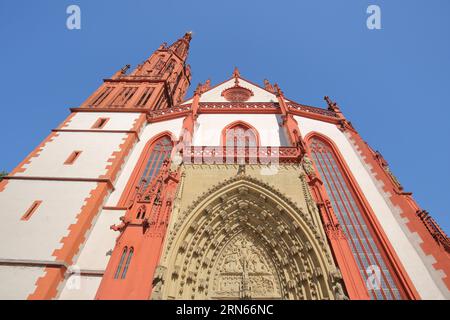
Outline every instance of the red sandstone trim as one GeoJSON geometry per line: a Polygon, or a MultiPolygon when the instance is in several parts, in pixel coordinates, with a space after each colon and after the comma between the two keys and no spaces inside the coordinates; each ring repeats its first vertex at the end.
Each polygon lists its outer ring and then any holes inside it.
{"type": "MultiPolygon", "coordinates": [[[[99,178],[105,178],[110,180],[115,181],[120,171],[125,160],[133,146],[136,142],[138,136],[130,133],[125,139],[125,140],[119,147],[119,151],[113,152],[113,153],[108,161],[109,164],[105,167],[107,171],[105,175],[100,176],[99,178]]],[[[143,114],[135,120],[133,127],[132,132],[139,132],[146,120],[145,114],[143,114]]]]}
{"type": "Polygon", "coordinates": [[[96,120],[96,122],[92,125],[91,129],[103,129],[108,122],[109,122],[110,118],[103,118],[101,117],[96,120]]]}
{"type": "Polygon", "coordinates": [[[47,143],[51,142],[54,138],[58,136],[58,134],[54,132],[53,132],[48,136],[23,160],[9,175],[9,176],[13,176],[17,174],[18,173],[22,173],[26,170],[25,165],[30,163],[32,158],[39,156],[39,154],[43,149],[47,143]]]}
{"type": "Polygon", "coordinates": [[[3,192],[5,189],[8,182],[7,180],[3,178],[2,182],[1,180],[0,183],[0,192],[3,192]]]}
{"type": "MultiPolygon", "coordinates": [[[[89,197],[85,199],[85,203],[77,217],[77,221],[68,228],[69,232],[67,236],[61,239],[61,248],[54,251],[53,255],[57,261],[61,261],[69,265],[73,264],[73,259],[79,250],[80,246],[85,240],[86,233],[91,227],[92,222],[94,218],[98,213],[100,209],[105,197],[109,191],[107,184],[98,184],[96,188],[91,191],[89,197]]],[[[60,267],[56,268],[50,267],[45,268],[45,275],[39,278],[36,283],[36,288],[34,292],[28,296],[28,300],[48,300],[56,297],[59,284],[64,280],[65,273],[66,269],[60,267]]]]}
{"type": "Polygon", "coordinates": [[[25,213],[22,217],[21,220],[24,221],[28,221],[36,211],[38,209],[42,202],[41,200],[36,200],[38,201],[34,201],[33,203],[25,213]]]}
{"type": "Polygon", "coordinates": [[[116,211],[121,211],[129,209],[127,207],[113,206],[103,206],[104,211],[105,210],[116,211]]]}
{"type": "Polygon", "coordinates": [[[80,107],[76,107],[74,108],[70,108],[71,113],[72,112],[97,112],[102,113],[100,112],[117,113],[148,113],[149,109],[133,108],[104,108],[106,107],[100,108],[94,108],[80,107]]]}
{"type": "Polygon", "coordinates": [[[361,155],[365,159],[360,159],[367,165],[371,166],[373,173],[371,174],[373,178],[383,183],[383,191],[390,194],[390,200],[394,206],[399,207],[402,212],[400,216],[408,219],[406,225],[411,233],[417,233],[423,242],[420,245],[420,249],[422,249],[425,256],[431,255],[435,258],[436,262],[433,266],[436,271],[442,270],[446,276],[442,280],[450,291],[450,264],[449,255],[444,248],[439,246],[418,217],[415,213],[421,209],[409,193],[399,193],[392,180],[381,166],[379,162],[375,159],[375,155],[368,146],[357,133],[349,131],[354,145],[359,148],[361,155]]]}

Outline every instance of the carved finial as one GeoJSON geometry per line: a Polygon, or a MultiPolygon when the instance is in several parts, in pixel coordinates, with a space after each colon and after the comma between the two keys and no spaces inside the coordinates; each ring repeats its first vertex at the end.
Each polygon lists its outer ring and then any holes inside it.
{"type": "Polygon", "coordinates": [[[324,99],[326,101],[328,105],[328,109],[336,112],[340,112],[340,110],[336,102],[332,101],[328,96],[325,96],[324,99]]]}
{"type": "Polygon", "coordinates": [[[281,96],[282,94],[283,96],[283,93],[279,86],[277,85],[279,84],[274,84],[274,88],[275,92],[274,93],[281,96]]]}
{"type": "Polygon", "coordinates": [[[168,45],[167,42],[163,42],[158,49],[159,50],[163,50],[167,49],[168,45]]]}
{"type": "Polygon", "coordinates": [[[271,92],[274,93],[274,89],[273,87],[267,79],[264,79],[264,85],[266,90],[271,92]]]}
{"type": "Polygon", "coordinates": [[[238,68],[239,67],[235,67],[233,73],[233,77],[238,78],[236,77],[240,77],[240,72],[238,68]]]}
{"type": "Polygon", "coordinates": [[[207,79],[204,86],[206,89],[210,89],[211,85],[211,80],[209,79],[207,79]]]}
{"type": "Polygon", "coordinates": [[[131,66],[132,65],[128,64],[126,65],[121,69],[121,73],[124,74],[130,69],[131,66]]]}
{"type": "Polygon", "coordinates": [[[209,79],[202,85],[201,86],[201,93],[203,93],[207,91],[211,88],[211,80],[209,79]]]}
{"type": "Polygon", "coordinates": [[[183,38],[189,42],[190,41],[191,41],[193,34],[193,33],[194,32],[190,31],[186,33],[183,38]]]}
{"type": "MultiPolygon", "coordinates": [[[[117,79],[126,74],[126,73],[130,68],[131,66],[128,64],[126,65],[116,72],[112,77],[112,79],[117,79]]],[[[139,66],[138,67],[139,69],[139,66]]]]}
{"type": "Polygon", "coordinates": [[[199,82],[194,92],[194,94],[201,94],[203,92],[202,87],[203,89],[203,85],[200,83],[199,82]]]}

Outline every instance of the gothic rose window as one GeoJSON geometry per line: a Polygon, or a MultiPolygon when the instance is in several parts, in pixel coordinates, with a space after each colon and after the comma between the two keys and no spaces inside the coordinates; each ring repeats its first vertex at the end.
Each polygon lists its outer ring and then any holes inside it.
{"type": "Polygon", "coordinates": [[[347,237],[349,244],[358,266],[363,279],[365,280],[369,293],[372,299],[383,300],[401,299],[400,291],[397,286],[391,271],[388,267],[389,261],[382,255],[382,251],[373,236],[373,231],[370,224],[366,223],[367,215],[353,189],[350,183],[347,175],[339,162],[335,152],[329,144],[318,138],[312,138],[310,141],[310,147],[312,156],[321,177],[335,213],[342,228],[347,237]]]}

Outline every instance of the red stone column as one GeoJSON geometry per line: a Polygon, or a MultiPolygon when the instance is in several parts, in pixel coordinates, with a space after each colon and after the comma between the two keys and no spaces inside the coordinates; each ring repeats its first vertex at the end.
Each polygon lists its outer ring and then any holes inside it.
{"type": "MultiPolygon", "coordinates": [[[[111,227],[121,233],[116,244],[97,293],[96,299],[122,300],[126,299],[143,300],[150,299],[152,290],[153,277],[161,255],[172,208],[173,201],[179,180],[179,172],[170,172],[168,166],[170,162],[166,161],[159,175],[153,183],[139,191],[132,206],[125,214],[120,225],[111,227]],[[119,277],[115,278],[125,246],[129,249],[133,248],[133,254],[129,264],[126,276],[122,279],[121,275],[126,265],[126,261],[122,262],[119,277]]],[[[127,260],[128,253],[124,260],[127,260]]]]}
{"type": "Polygon", "coordinates": [[[316,173],[310,173],[308,176],[308,182],[312,192],[314,199],[318,205],[322,220],[323,225],[336,262],[341,272],[348,295],[350,300],[368,300],[370,297],[364,280],[361,275],[357,264],[345,235],[334,213],[322,181],[317,177],[316,173]]]}

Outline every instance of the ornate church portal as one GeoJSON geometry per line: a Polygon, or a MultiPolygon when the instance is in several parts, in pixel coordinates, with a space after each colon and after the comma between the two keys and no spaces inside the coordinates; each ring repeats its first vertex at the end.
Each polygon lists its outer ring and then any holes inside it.
{"type": "MultiPolygon", "coordinates": [[[[174,299],[324,299],[345,298],[340,282],[342,278],[336,267],[330,254],[330,250],[323,234],[315,223],[313,217],[317,212],[306,213],[283,195],[258,179],[246,174],[241,173],[214,186],[177,217],[177,221],[168,237],[164,255],[158,268],[160,272],[156,277],[160,283],[153,294],[153,298],[174,299]]],[[[192,169],[198,172],[201,168],[186,168],[185,183],[190,184],[192,169]]],[[[205,175],[211,175],[211,168],[205,168],[205,175]]]]}

